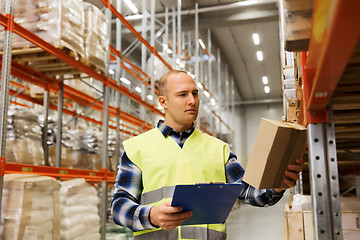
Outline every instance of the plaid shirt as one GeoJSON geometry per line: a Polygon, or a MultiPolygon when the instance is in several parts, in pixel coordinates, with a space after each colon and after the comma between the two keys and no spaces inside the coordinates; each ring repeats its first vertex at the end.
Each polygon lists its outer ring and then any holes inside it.
{"type": "MultiPolygon", "coordinates": [[[[127,227],[135,231],[156,228],[150,222],[150,210],[152,206],[139,205],[141,193],[143,189],[142,180],[142,172],[128,157],[125,152],[124,152],[121,158],[121,162],[118,167],[118,173],[116,177],[114,186],[115,190],[112,203],[111,209],[114,222],[122,226],[127,227]]],[[[272,189],[256,189],[251,186],[242,180],[245,171],[244,169],[237,160],[236,156],[231,152],[225,168],[227,183],[239,183],[243,185],[243,189],[240,193],[238,198],[245,203],[260,207],[270,206],[278,202],[282,197],[284,192],[278,193],[272,189]]],[[[170,136],[177,142],[180,147],[182,147],[187,138],[192,134],[195,128],[194,126],[181,134],[177,131],[166,125],[160,120],[157,126],[164,136],[165,138],[170,136]]]]}

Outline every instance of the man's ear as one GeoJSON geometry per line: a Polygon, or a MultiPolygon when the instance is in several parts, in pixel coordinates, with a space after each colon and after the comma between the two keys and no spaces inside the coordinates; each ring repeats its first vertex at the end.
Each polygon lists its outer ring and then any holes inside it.
{"type": "Polygon", "coordinates": [[[165,110],[167,108],[166,101],[166,100],[165,96],[159,96],[158,101],[159,99],[159,103],[165,110]]]}

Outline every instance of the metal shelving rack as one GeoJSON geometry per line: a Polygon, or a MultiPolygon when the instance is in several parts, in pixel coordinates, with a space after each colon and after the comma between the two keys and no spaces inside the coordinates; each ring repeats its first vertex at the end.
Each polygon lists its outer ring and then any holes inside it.
{"type": "MultiPolygon", "coordinates": [[[[344,80],[347,69],[355,66],[351,65],[352,60],[359,64],[357,47],[359,42],[360,32],[359,26],[360,18],[358,11],[360,7],[360,2],[356,0],[343,1],[339,0],[326,1],[318,0],[314,5],[312,29],[308,53],[302,53],[303,71],[303,88],[300,111],[299,121],[308,126],[308,138],[311,192],[313,204],[314,230],[316,240],[343,239],[341,218],[339,180],[337,154],[339,147],[336,143],[339,138],[334,136],[340,111],[333,110],[332,100],[337,98],[336,89],[344,80]]],[[[357,99],[357,106],[353,105],[354,112],[348,111],[340,114],[356,114],[359,110],[360,103],[357,99]]],[[[359,94],[355,90],[346,92],[347,96],[359,94]]],[[[354,81],[347,86],[359,86],[360,81],[354,81]]],[[[360,149],[360,144],[354,144],[353,148],[360,149]]],[[[357,119],[353,118],[352,123],[358,124],[357,119]]]]}
{"type": "MultiPolygon", "coordinates": [[[[134,93],[120,83],[121,68],[150,88],[152,97],[157,93],[155,87],[153,70],[150,75],[146,74],[145,65],[140,68],[127,59],[125,55],[121,54],[121,24],[124,24],[141,43],[143,47],[143,59],[147,58],[146,48],[150,53],[152,65],[156,56],[168,69],[173,69],[154,48],[156,39],[154,29],[155,13],[154,9],[155,1],[151,0],[150,26],[151,32],[150,43],[134,29],[121,13],[121,2],[117,0],[117,6],[113,7],[110,0],[101,0],[105,7],[105,13],[108,19],[110,30],[112,15],[116,17],[116,34],[117,38],[116,47],[110,46],[109,60],[116,61],[115,81],[109,76],[98,72],[40,38],[18,24],[14,22],[12,0],[6,0],[6,15],[0,14],[0,23],[5,29],[5,40],[3,49],[0,104],[1,108],[0,125],[0,201],[2,196],[3,177],[5,173],[20,173],[24,172],[36,174],[41,174],[62,179],[67,179],[80,176],[90,182],[101,182],[102,187],[101,222],[101,237],[105,239],[107,212],[107,185],[113,183],[116,173],[108,172],[107,167],[108,149],[103,146],[102,159],[102,171],[60,168],[61,150],[62,114],[68,114],[101,125],[103,129],[103,142],[106,143],[109,128],[115,129],[119,140],[119,132],[122,131],[131,134],[125,130],[120,130],[120,119],[135,127],[140,132],[150,129],[154,123],[150,124],[138,118],[120,110],[120,94],[138,104],[152,113],[163,116],[162,112],[155,107],[154,101],[148,103],[143,97],[134,93]],[[5,145],[7,118],[7,114],[9,94],[40,105],[44,105],[44,115],[48,116],[48,109],[58,110],[59,119],[58,124],[58,139],[56,167],[38,166],[24,164],[6,163],[5,158],[5,145]],[[84,93],[63,84],[63,79],[56,79],[18,63],[12,59],[12,53],[11,40],[14,33],[27,40],[77,70],[102,83],[104,89],[103,102],[84,93]],[[39,86],[46,90],[44,96],[44,101],[29,97],[20,91],[9,90],[9,83],[23,90],[27,87],[10,80],[10,74],[29,83],[39,86]],[[88,108],[92,108],[103,113],[103,122],[63,108],[63,98],[68,98],[88,108]],[[116,92],[117,106],[113,107],[109,103],[109,90],[116,92]],[[49,103],[49,92],[58,93],[58,106],[49,103]],[[115,126],[109,124],[109,117],[116,118],[115,126]]],[[[181,1],[178,0],[177,23],[177,40],[173,39],[173,51],[180,58],[185,52],[184,48],[185,37],[181,32],[181,1]]],[[[195,56],[195,73],[199,74],[199,55],[198,38],[199,34],[197,29],[194,36],[195,56]]],[[[233,132],[221,117],[219,111],[210,111],[218,121],[219,125],[224,125],[229,131],[233,132]]],[[[175,27],[175,8],[173,8],[173,38],[176,34],[175,27]]],[[[166,18],[165,31],[165,39],[167,39],[169,21],[166,18]]],[[[208,70],[211,76],[211,65],[209,52],[205,48],[204,50],[209,56],[209,65],[208,70]]],[[[120,155],[118,141],[116,153],[117,159],[120,155]]],[[[205,127],[199,126],[201,130],[211,134],[205,127]]],[[[202,82],[200,82],[205,90],[212,95],[202,82]]],[[[188,43],[191,52],[191,40],[189,36],[188,43]]],[[[208,44],[210,49],[211,41],[209,36],[208,44]]],[[[217,63],[218,68],[221,63],[220,58],[217,63]]],[[[220,83],[220,72],[218,72],[218,80],[220,83]]],[[[47,128],[47,117],[44,124],[47,128]]],[[[216,95],[221,96],[221,92],[216,95]]],[[[142,5],[145,6],[145,0],[142,5]]],[[[229,103],[229,99],[225,100],[229,103]]],[[[198,25],[198,20],[195,29],[198,25]]]]}

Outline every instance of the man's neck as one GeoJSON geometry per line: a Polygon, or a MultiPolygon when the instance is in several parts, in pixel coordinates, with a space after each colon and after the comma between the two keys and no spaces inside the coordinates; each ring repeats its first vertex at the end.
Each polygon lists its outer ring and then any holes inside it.
{"type": "Polygon", "coordinates": [[[165,120],[164,123],[165,124],[170,127],[177,131],[181,134],[185,131],[186,131],[192,128],[193,124],[189,125],[182,125],[174,123],[171,123],[170,121],[170,123],[165,120]]]}

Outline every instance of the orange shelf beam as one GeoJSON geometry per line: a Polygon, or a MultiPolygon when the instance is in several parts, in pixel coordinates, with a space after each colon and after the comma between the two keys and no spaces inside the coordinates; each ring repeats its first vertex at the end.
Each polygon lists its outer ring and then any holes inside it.
{"type": "MultiPolygon", "coordinates": [[[[359,12],[360,6],[360,1],[356,0],[335,0],[331,1],[323,0],[317,0],[314,6],[314,10],[312,28],[307,62],[306,63],[306,84],[308,85],[309,97],[305,103],[306,109],[312,113],[322,111],[327,112],[327,106],[331,97],[357,44],[360,36],[360,30],[359,26],[360,20],[360,16],[359,12]]],[[[309,122],[320,122],[316,119],[308,119],[309,122]]]]}
{"type": "Polygon", "coordinates": [[[61,180],[65,180],[75,178],[83,178],[90,182],[100,182],[104,180],[108,181],[110,183],[114,183],[117,172],[109,172],[105,170],[101,171],[80,169],[75,169],[59,167],[49,166],[40,166],[28,164],[22,164],[5,162],[5,174],[15,173],[30,174],[42,175],[56,178],[60,178],[61,180]]]}

